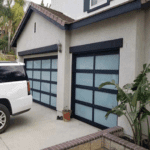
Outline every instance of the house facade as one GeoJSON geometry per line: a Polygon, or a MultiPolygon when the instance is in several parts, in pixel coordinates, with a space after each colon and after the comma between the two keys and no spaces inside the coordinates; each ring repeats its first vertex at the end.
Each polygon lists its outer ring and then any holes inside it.
{"type": "MultiPolygon", "coordinates": [[[[150,5],[149,1],[143,0],[116,0],[112,1],[108,0],[62,0],[52,0],[51,10],[33,3],[29,7],[22,21],[19,26],[11,43],[12,46],[17,48],[18,61],[26,63],[26,70],[30,81],[32,94],[34,101],[57,111],[57,115],[62,116],[62,110],[66,107],[73,111],[73,117],[84,122],[103,129],[115,126],[119,126],[123,127],[126,134],[132,136],[132,131],[125,117],[118,117],[112,113],[106,121],[105,116],[106,112],[118,105],[116,98],[117,94],[116,88],[112,86],[106,86],[99,91],[98,87],[101,83],[114,80],[121,87],[128,83],[131,83],[141,71],[144,63],[150,63],[150,30],[149,26],[150,22],[150,5]]],[[[147,135],[147,132],[143,125],[143,134],[147,135]]]]}

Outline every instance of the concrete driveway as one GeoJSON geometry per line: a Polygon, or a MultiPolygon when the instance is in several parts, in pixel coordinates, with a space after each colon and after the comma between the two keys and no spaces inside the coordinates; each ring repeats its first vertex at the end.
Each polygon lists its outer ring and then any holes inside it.
{"type": "Polygon", "coordinates": [[[56,120],[57,112],[55,111],[35,103],[33,103],[32,109],[28,112],[21,115],[15,117],[11,117],[10,124],[10,126],[5,133],[1,134],[0,135],[0,150],[39,150],[64,142],[80,137],[97,132],[99,129],[82,122],[75,119],[73,119],[69,122],[65,122],[61,120],[56,120]]]}

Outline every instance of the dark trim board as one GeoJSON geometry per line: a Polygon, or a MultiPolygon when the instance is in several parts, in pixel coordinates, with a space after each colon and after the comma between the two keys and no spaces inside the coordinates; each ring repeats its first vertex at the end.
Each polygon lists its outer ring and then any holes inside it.
{"type": "MultiPolygon", "coordinates": [[[[62,26],[55,21],[43,14],[31,6],[29,8],[25,16],[25,17],[22,22],[14,38],[14,39],[11,44],[12,47],[16,47],[17,45],[17,41],[22,32],[26,25],[33,11],[39,14],[52,23],[58,27],[63,30],[72,30],[77,29],[90,24],[104,20],[110,18],[129,12],[136,10],[142,9],[141,0],[136,0],[134,1],[129,3],[109,10],[102,13],[97,14],[93,16],[85,18],[71,24],[67,24],[64,26],[62,26]]],[[[87,8],[89,4],[87,3],[85,6],[84,10],[87,11],[87,8]]],[[[147,4],[143,5],[144,6],[148,5],[147,4]]]]}
{"type": "Polygon", "coordinates": [[[92,52],[92,53],[96,51],[100,52],[104,51],[117,49],[123,47],[123,38],[119,38],[121,39],[110,40],[112,41],[106,41],[95,43],[94,43],[83,45],[72,47],[70,47],[70,53],[75,53],[88,52],[92,52]]]}
{"type": "Polygon", "coordinates": [[[42,47],[29,50],[21,51],[23,52],[18,52],[18,55],[21,56],[29,55],[40,54],[53,52],[57,52],[58,50],[58,45],[56,44],[53,45],[44,47],[42,47]]]}
{"type": "Polygon", "coordinates": [[[49,21],[58,27],[63,30],[66,30],[66,27],[61,25],[54,20],[50,18],[36,9],[31,6],[31,10],[32,10],[37,13],[39,14],[47,20],[49,21]]]}
{"type": "Polygon", "coordinates": [[[69,25],[68,29],[70,30],[77,29],[90,24],[104,20],[110,18],[123,14],[128,13],[126,12],[130,12],[132,11],[141,9],[141,0],[135,0],[135,1],[125,4],[115,8],[109,10],[102,13],[100,13],[91,17],[86,18],[76,22],[69,25]]]}

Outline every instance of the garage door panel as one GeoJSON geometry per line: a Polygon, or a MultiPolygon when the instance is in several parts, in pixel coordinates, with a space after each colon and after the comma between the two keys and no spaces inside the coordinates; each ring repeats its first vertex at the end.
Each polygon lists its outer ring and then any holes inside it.
{"type": "Polygon", "coordinates": [[[96,56],[96,60],[95,67],[96,70],[118,70],[119,68],[119,55],[117,54],[113,55],[106,55],[96,56]]]}
{"type": "Polygon", "coordinates": [[[90,56],[88,57],[78,57],[76,63],[77,61],[76,67],[77,65],[76,69],[83,69],[88,70],[86,69],[91,70],[93,70],[94,59],[93,55],[92,57],[90,56]]]}
{"type": "Polygon", "coordinates": [[[51,93],[56,94],[57,92],[57,85],[55,84],[51,84],[51,93]]]}
{"type": "Polygon", "coordinates": [[[33,89],[40,90],[40,82],[36,81],[33,81],[33,89]]]}
{"type": "Polygon", "coordinates": [[[34,71],[33,74],[33,79],[40,79],[41,78],[40,75],[41,77],[41,72],[39,71],[34,71]]]}
{"type": "MultiPolygon", "coordinates": [[[[105,82],[112,82],[113,79],[117,85],[118,83],[118,77],[119,79],[118,75],[114,74],[95,74],[95,87],[99,87],[99,85],[105,82]]],[[[102,88],[112,89],[115,89],[116,91],[116,87],[113,85],[107,85],[102,88]]]]}
{"type": "Polygon", "coordinates": [[[42,69],[50,69],[51,65],[51,63],[50,59],[46,60],[42,60],[42,69]]]}
{"type": "Polygon", "coordinates": [[[38,100],[36,101],[40,101],[40,92],[33,91],[33,99],[38,100]]]}
{"type": "Polygon", "coordinates": [[[42,78],[40,79],[50,81],[50,72],[48,71],[42,71],[42,78]]]}
{"type": "Polygon", "coordinates": [[[53,59],[52,62],[52,69],[57,69],[57,59],[53,59]]]}
{"type": "Polygon", "coordinates": [[[96,91],[94,96],[95,100],[94,98],[94,104],[99,106],[106,107],[111,109],[117,106],[117,95],[115,94],[108,93],[102,92],[98,92],[96,91]]]}
{"type": "Polygon", "coordinates": [[[52,78],[51,76],[51,81],[57,82],[57,72],[53,72],[53,70],[51,74],[52,78]]]}
{"type": "Polygon", "coordinates": [[[90,107],[79,104],[76,103],[75,106],[75,113],[76,115],[84,118],[88,120],[92,121],[92,108],[90,107]]]}
{"type": "Polygon", "coordinates": [[[31,71],[26,71],[28,76],[28,78],[32,78],[32,76],[33,72],[31,71]]]}
{"type": "Polygon", "coordinates": [[[106,121],[105,117],[106,113],[113,108],[118,105],[117,100],[117,89],[115,86],[111,85],[107,85],[103,87],[103,88],[99,90],[98,88],[100,84],[106,82],[111,82],[113,79],[117,85],[119,82],[119,51],[118,51],[110,53],[104,52],[102,53],[104,54],[85,54],[80,55],[78,54],[74,54],[73,61],[75,62],[73,65],[73,84],[72,107],[74,116],[78,119],[96,126],[98,126],[104,129],[118,125],[117,124],[117,116],[113,114],[112,113],[106,121]]]}
{"type": "Polygon", "coordinates": [[[30,84],[30,88],[32,88],[32,80],[29,80],[30,84]]]}
{"type": "Polygon", "coordinates": [[[33,68],[33,61],[28,61],[26,65],[26,68],[31,69],[33,68]]]}
{"type": "Polygon", "coordinates": [[[51,84],[42,82],[41,85],[41,91],[47,92],[50,93],[50,85],[51,84]]]}
{"type": "Polygon", "coordinates": [[[26,70],[28,77],[30,81],[31,93],[33,96],[33,100],[51,108],[56,110],[57,92],[57,57],[55,56],[51,56],[53,57],[36,58],[30,59],[25,60],[26,66],[26,70]]]}
{"type": "Polygon", "coordinates": [[[87,73],[89,74],[85,73],[76,73],[76,84],[79,85],[92,86],[93,86],[93,74],[87,73]]]}
{"type": "Polygon", "coordinates": [[[104,126],[111,127],[117,126],[117,116],[113,114],[110,114],[108,118],[106,120],[105,116],[107,112],[101,110],[95,109],[94,110],[94,122],[95,122],[104,126]]]}
{"type": "Polygon", "coordinates": [[[92,101],[93,91],[91,90],[77,88],[76,89],[75,99],[83,102],[92,103],[92,101]]]}
{"type": "Polygon", "coordinates": [[[34,61],[34,69],[40,69],[41,67],[41,60],[38,60],[34,61]]]}
{"type": "Polygon", "coordinates": [[[42,102],[49,105],[50,100],[50,96],[46,94],[41,93],[41,102],[42,102]]]}

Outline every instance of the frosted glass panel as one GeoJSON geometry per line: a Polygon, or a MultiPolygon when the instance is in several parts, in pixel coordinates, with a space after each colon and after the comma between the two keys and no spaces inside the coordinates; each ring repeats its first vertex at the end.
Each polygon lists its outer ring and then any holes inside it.
{"type": "Polygon", "coordinates": [[[76,88],[76,90],[75,99],[81,101],[85,102],[92,103],[92,93],[94,93],[90,90],[88,90],[76,88]]]}
{"type": "Polygon", "coordinates": [[[32,78],[32,71],[26,71],[27,73],[28,78],[32,78]]]}
{"type": "MultiPolygon", "coordinates": [[[[100,84],[106,82],[112,82],[110,81],[115,80],[115,83],[118,84],[118,75],[114,74],[96,74],[95,77],[95,87],[99,87],[100,84]]],[[[114,85],[107,85],[102,88],[112,89],[116,89],[114,85]]]]}
{"type": "Polygon", "coordinates": [[[34,61],[27,61],[26,66],[26,68],[31,69],[33,68],[33,63],[32,62],[34,61]]]}
{"type": "Polygon", "coordinates": [[[106,93],[102,92],[95,92],[95,105],[106,107],[111,109],[117,106],[117,95],[115,94],[106,93]]]}
{"type": "Polygon", "coordinates": [[[30,88],[32,88],[32,81],[30,80],[29,79],[30,83],[30,88]]]}
{"type": "Polygon", "coordinates": [[[41,90],[40,89],[40,82],[34,81],[33,82],[33,89],[41,90]]]}
{"type": "Polygon", "coordinates": [[[77,65],[76,69],[93,69],[94,57],[93,56],[91,57],[79,57],[77,58],[77,62],[76,67],[77,65]]]}
{"type": "Polygon", "coordinates": [[[55,84],[51,84],[51,93],[56,94],[57,94],[57,85],[55,84]]]}
{"type": "Polygon", "coordinates": [[[33,79],[40,79],[40,71],[34,71],[33,75],[33,79]]]}
{"type": "Polygon", "coordinates": [[[57,59],[52,59],[52,69],[57,69],[57,59]]]}
{"type": "Polygon", "coordinates": [[[92,86],[93,86],[93,74],[83,73],[76,73],[76,84],[79,85],[92,86]]]}
{"type": "Polygon", "coordinates": [[[49,94],[50,90],[50,85],[51,84],[42,82],[41,85],[41,90],[45,92],[48,92],[49,94]]]}
{"type": "Polygon", "coordinates": [[[82,105],[76,103],[75,106],[75,113],[76,115],[84,118],[92,121],[92,109],[93,108],[82,105]]]}
{"type": "Polygon", "coordinates": [[[107,117],[107,121],[105,117],[105,116],[107,112],[101,110],[95,109],[94,110],[94,122],[98,123],[99,124],[103,125],[107,127],[112,127],[117,126],[117,116],[113,114],[110,114],[108,118],[107,117]]]}
{"type": "Polygon", "coordinates": [[[51,96],[51,105],[55,107],[56,107],[56,97],[51,96]]]}
{"type": "Polygon", "coordinates": [[[50,59],[46,60],[42,60],[42,69],[50,69],[50,64],[51,66],[50,61],[50,59]]]}
{"type": "Polygon", "coordinates": [[[119,55],[117,54],[113,55],[108,55],[96,56],[96,70],[119,70],[119,55]]]}
{"type": "Polygon", "coordinates": [[[51,76],[51,81],[53,81],[57,82],[57,72],[52,72],[51,74],[52,78],[51,76]]]}
{"type": "Polygon", "coordinates": [[[38,61],[34,61],[34,68],[36,69],[40,69],[41,67],[41,60],[36,60],[38,61]]]}
{"type": "Polygon", "coordinates": [[[45,94],[41,94],[41,102],[46,103],[44,104],[49,104],[49,100],[50,96],[45,94]]]}
{"type": "Polygon", "coordinates": [[[40,101],[40,93],[38,92],[33,91],[33,99],[40,101]]]}
{"type": "Polygon", "coordinates": [[[42,80],[46,80],[50,81],[50,72],[46,71],[42,71],[42,80]]]}

